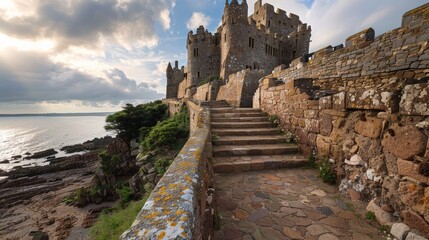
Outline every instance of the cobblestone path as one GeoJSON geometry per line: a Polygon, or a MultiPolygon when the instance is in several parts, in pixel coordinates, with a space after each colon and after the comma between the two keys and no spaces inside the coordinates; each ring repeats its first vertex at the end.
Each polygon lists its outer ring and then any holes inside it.
{"type": "Polygon", "coordinates": [[[335,187],[321,182],[317,177],[317,170],[309,169],[282,169],[257,172],[248,172],[224,174],[216,174],[217,197],[221,220],[221,227],[216,234],[216,239],[267,239],[271,240],[282,239],[316,239],[325,240],[348,239],[364,240],[369,239],[386,239],[376,224],[371,224],[365,219],[360,203],[342,199],[335,187]]]}
{"type": "Polygon", "coordinates": [[[364,212],[358,209],[364,209],[356,202],[352,203],[342,200],[335,187],[323,183],[317,178],[318,170],[298,168],[307,164],[308,159],[299,153],[299,145],[287,143],[285,136],[281,135],[277,129],[272,127],[268,117],[258,109],[239,109],[229,107],[227,102],[211,102],[211,110],[213,149],[213,165],[216,176],[217,203],[220,209],[220,228],[215,235],[215,239],[237,239],[241,240],[262,239],[272,240],[281,239],[315,239],[322,240],[351,239],[361,240],[374,239],[386,239],[376,225],[363,218],[364,212]]]}

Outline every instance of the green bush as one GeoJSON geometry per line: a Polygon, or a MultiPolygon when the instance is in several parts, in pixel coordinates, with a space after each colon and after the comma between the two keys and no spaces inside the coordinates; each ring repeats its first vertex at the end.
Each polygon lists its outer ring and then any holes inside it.
{"type": "Polygon", "coordinates": [[[275,115],[271,115],[270,117],[269,115],[269,120],[272,126],[276,128],[280,125],[280,121],[279,117],[275,115]]]}
{"type": "MultiPolygon", "coordinates": [[[[109,131],[113,130],[117,132],[119,137],[124,140],[128,142],[133,139],[139,138],[141,128],[150,128],[156,125],[158,121],[163,121],[167,116],[167,105],[164,104],[159,100],[157,101],[145,104],[141,104],[134,106],[131,104],[127,104],[124,106],[122,111],[117,112],[110,115],[106,118],[106,122],[105,129],[109,131]]],[[[147,130],[143,133],[147,133],[150,131],[147,130]]]]}
{"type": "Polygon", "coordinates": [[[116,209],[112,214],[106,213],[102,213],[95,224],[91,229],[91,239],[100,240],[104,240],[119,239],[120,235],[130,227],[146,201],[148,194],[143,199],[136,202],[131,202],[126,208],[122,209],[116,209]]]}
{"type": "Polygon", "coordinates": [[[324,182],[330,184],[335,184],[336,182],[336,173],[334,172],[333,165],[328,159],[323,159],[325,160],[320,161],[318,165],[319,167],[319,176],[322,180],[324,182]]]}
{"type": "Polygon", "coordinates": [[[187,110],[184,108],[182,111],[174,115],[173,117],[158,123],[155,127],[154,126],[141,144],[144,152],[146,152],[160,148],[171,148],[175,144],[177,140],[183,138],[187,138],[189,134],[189,116],[187,110]]]}
{"type": "Polygon", "coordinates": [[[100,159],[101,168],[106,175],[112,175],[115,173],[116,167],[120,160],[118,156],[117,155],[111,156],[106,152],[108,151],[104,151],[100,152],[99,155],[98,155],[100,159]]]}
{"type": "Polygon", "coordinates": [[[129,186],[123,186],[121,187],[116,189],[116,191],[118,194],[120,199],[120,203],[121,207],[123,207],[131,201],[133,196],[131,187],[129,186]]]}
{"type": "Polygon", "coordinates": [[[154,164],[156,172],[161,175],[163,175],[167,170],[173,161],[174,160],[170,159],[160,158],[162,159],[157,159],[154,164]]]}

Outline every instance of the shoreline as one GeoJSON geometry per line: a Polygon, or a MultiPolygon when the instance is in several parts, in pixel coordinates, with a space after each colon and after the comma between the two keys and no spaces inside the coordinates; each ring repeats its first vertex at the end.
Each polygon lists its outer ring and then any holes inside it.
{"type": "Polygon", "coordinates": [[[6,158],[0,160],[0,180],[2,180],[2,175],[15,169],[27,168],[31,168],[49,165],[53,161],[67,158],[77,154],[81,155],[104,146],[113,141],[117,136],[106,135],[103,137],[97,137],[86,141],[82,143],[67,145],[60,148],[51,148],[31,153],[27,151],[18,155],[13,155],[6,158]]]}
{"type": "MultiPolygon", "coordinates": [[[[0,223],[0,239],[32,239],[31,232],[40,232],[56,239],[66,239],[73,231],[84,232],[88,235],[88,230],[102,209],[110,207],[115,203],[107,202],[100,205],[90,204],[82,208],[66,204],[64,199],[81,188],[89,185],[98,167],[98,153],[104,150],[116,137],[107,136],[102,138],[98,138],[79,144],[71,145],[60,148],[72,155],[64,157],[47,158],[53,155],[44,156],[36,160],[44,159],[45,166],[19,167],[7,172],[0,172],[0,176],[6,176],[6,179],[0,179],[0,223]],[[79,150],[85,149],[83,153],[79,150]]],[[[49,149],[41,152],[54,153],[49,149]]]]}

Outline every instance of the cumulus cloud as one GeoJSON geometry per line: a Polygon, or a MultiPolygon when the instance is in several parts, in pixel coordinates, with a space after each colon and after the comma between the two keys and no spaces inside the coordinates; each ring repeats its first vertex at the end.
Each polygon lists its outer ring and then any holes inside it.
{"type": "Polygon", "coordinates": [[[192,16],[191,17],[188,21],[187,23],[187,27],[189,30],[193,30],[198,28],[199,26],[203,26],[206,28],[208,27],[211,22],[212,19],[208,16],[201,12],[193,12],[192,16]]]}
{"type": "Polygon", "coordinates": [[[157,44],[158,40],[155,27],[157,22],[160,22],[165,29],[170,29],[170,13],[169,9],[175,4],[175,0],[105,0],[101,1],[91,0],[71,0],[67,1],[49,0],[30,0],[33,11],[25,11],[29,6],[23,5],[22,0],[16,0],[12,2],[18,6],[21,11],[27,13],[21,15],[12,13],[17,10],[12,8],[4,9],[0,9],[0,32],[10,36],[22,39],[56,39],[59,48],[65,48],[69,46],[82,46],[91,47],[100,46],[105,39],[128,47],[136,43],[145,46],[153,46],[157,44]]]}
{"type": "MultiPolygon", "coordinates": [[[[426,0],[400,1],[382,0],[375,1],[371,0],[350,0],[346,1],[340,0],[315,0],[311,6],[300,0],[264,0],[263,3],[267,2],[277,7],[300,16],[301,21],[308,23],[312,28],[312,42],[310,45],[310,51],[314,51],[330,45],[334,45],[343,43],[347,37],[369,27],[373,27],[378,35],[396,28],[400,26],[401,21],[401,17],[405,12],[414,8],[427,2],[426,0]]],[[[249,13],[253,13],[253,4],[249,4],[249,13]]]]}
{"type": "Polygon", "coordinates": [[[74,69],[69,68],[61,64],[52,63],[45,55],[25,52],[12,51],[7,55],[14,55],[14,59],[13,63],[3,57],[0,58],[0,77],[1,81],[0,96],[0,102],[29,101],[29,102],[52,101],[68,101],[72,100],[95,101],[116,101],[130,99],[156,99],[162,97],[149,84],[145,83],[137,84],[135,80],[128,78],[122,70],[118,69],[105,70],[105,77],[96,77],[74,69]]]}

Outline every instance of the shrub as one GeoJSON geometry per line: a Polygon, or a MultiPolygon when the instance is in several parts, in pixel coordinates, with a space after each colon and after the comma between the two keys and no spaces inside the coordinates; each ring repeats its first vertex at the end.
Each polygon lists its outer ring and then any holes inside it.
{"type": "Polygon", "coordinates": [[[108,151],[103,151],[99,153],[100,162],[102,171],[107,175],[112,175],[115,173],[116,167],[120,160],[118,156],[117,155],[111,156],[106,152],[108,151]]]}
{"type": "Polygon", "coordinates": [[[117,192],[119,196],[120,202],[121,207],[123,207],[127,204],[132,200],[132,196],[133,196],[131,187],[129,186],[123,186],[121,187],[116,189],[116,193],[117,192]]]}
{"type": "Polygon", "coordinates": [[[104,240],[119,239],[120,235],[130,227],[143,206],[147,198],[148,193],[144,198],[136,202],[131,202],[126,208],[122,209],[116,209],[112,214],[106,213],[102,213],[95,224],[91,229],[91,239],[100,240],[104,240]]]}
{"type": "Polygon", "coordinates": [[[160,158],[162,159],[157,159],[154,164],[156,172],[161,175],[165,175],[164,174],[167,170],[173,161],[174,160],[170,159],[160,158]]]}
{"type": "Polygon", "coordinates": [[[187,138],[189,134],[189,116],[185,107],[182,111],[176,114],[171,118],[158,123],[155,127],[153,127],[147,136],[141,144],[144,152],[146,152],[157,149],[161,147],[166,148],[171,148],[175,144],[178,139],[183,138],[187,138]]]}
{"type": "Polygon", "coordinates": [[[322,180],[324,182],[330,184],[335,184],[336,182],[336,173],[334,172],[333,165],[328,159],[323,159],[325,160],[320,161],[318,165],[319,167],[319,176],[322,180]]]}
{"type": "MultiPolygon", "coordinates": [[[[117,132],[119,137],[124,140],[128,142],[131,140],[139,137],[140,131],[143,128],[150,128],[156,125],[158,121],[161,121],[165,119],[167,115],[167,106],[158,100],[154,102],[134,106],[131,104],[127,104],[124,106],[122,111],[117,112],[110,115],[106,118],[106,122],[105,129],[109,131],[113,130],[117,132]]],[[[142,132],[148,133],[147,130],[142,132]]]]}

